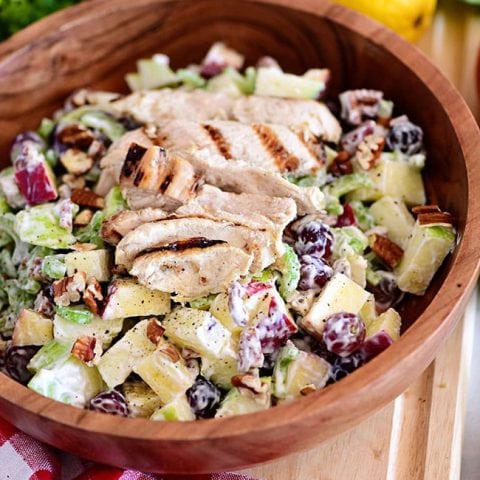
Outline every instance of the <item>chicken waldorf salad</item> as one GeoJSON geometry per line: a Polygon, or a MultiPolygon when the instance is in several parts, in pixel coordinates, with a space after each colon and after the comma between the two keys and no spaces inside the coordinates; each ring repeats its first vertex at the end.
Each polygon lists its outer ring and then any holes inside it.
{"type": "Polygon", "coordinates": [[[399,338],[402,320],[394,308],[405,293],[421,296],[456,241],[452,215],[427,202],[421,172],[426,160],[422,131],[377,90],[347,90],[335,98],[328,96],[328,69],[312,69],[300,76],[284,72],[274,59],[265,57],[245,69],[242,55],[217,42],[200,64],[173,71],[165,54],[138,61],[138,71],[127,76],[130,95],[88,90],[74,92],[52,119],[44,119],[37,131],[26,131],[15,137],[10,152],[11,166],[0,172],[0,324],[3,372],[44,396],[79,407],[123,416],[182,421],[255,412],[318,391],[362,366],[399,338]]]}

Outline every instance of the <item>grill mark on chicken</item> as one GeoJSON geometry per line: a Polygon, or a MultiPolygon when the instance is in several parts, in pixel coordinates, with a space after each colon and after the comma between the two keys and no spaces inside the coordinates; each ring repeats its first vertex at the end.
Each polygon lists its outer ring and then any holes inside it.
{"type": "Polygon", "coordinates": [[[263,124],[252,124],[252,128],[256,134],[264,147],[271,155],[280,171],[291,171],[296,170],[299,166],[299,159],[288,152],[271,128],[263,124]]]}
{"type": "MultiPolygon", "coordinates": [[[[132,143],[128,151],[124,162],[122,168],[121,175],[129,178],[132,176],[136,169],[138,163],[144,155],[147,149],[135,143],[132,143]]],[[[136,177],[134,181],[136,181],[136,177]]]]}
{"type": "Polygon", "coordinates": [[[170,251],[179,252],[194,248],[199,249],[203,249],[208,248],[215,245],[222,244],[226,244],[226,241],[220,240],[208,239],[204,237],[194,237],[187,239],[183,240],[179,240],[175,242],[165,245],[144,250],[141,256],[145,254],[150,253],[157,251],[170,251]]]}
{"type": "Polygon", "coordinates": [[[168,187],[172,181],[173,179],[173,175],[170,174],[166,176],[166,177],[160,186],[160,187],[158,191],[161,193],[165,192],[168,187]]]}
{"type": "Polygon", "coordinates": [[[230,147],[228,143],[220,131],[220,130],[209,124],[203,124],[202,126],[208,134],[217,148],[219,152],[222,156],[228,160],[233,159],[230,151],[230,147]]]}
{"type": "Polygon", "coordinates": [[[312,156],[317,160],[319,167],[321,167],[325,162],[323,155],[319,155],[319,151],[322,147],[321,142],[318,138],[309,141],[305,139],[303,132],[298,132],[298,137],[300,141],[307,149],[312,156]]]}

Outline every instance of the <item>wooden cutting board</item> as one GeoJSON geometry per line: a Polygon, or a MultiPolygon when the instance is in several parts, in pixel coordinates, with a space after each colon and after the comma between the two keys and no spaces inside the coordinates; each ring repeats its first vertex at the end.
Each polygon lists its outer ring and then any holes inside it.
{"type": "MultiPolygon", "coordinates": [[[[239,472],[264,480],[451,480],[460,478],[461,451],[468,372],[474,337],[473,333],[476,311],[474,296],[462,321],[435,360],[421,376],[412,383],[411,387],[391,404],[354,429],[309,451],[293,455],[273,463],[239,472]]],[[[475,87],[474,75],[477,52],[480,47],[480,12],[473,7],[453,1],[449,2],[444,0],[440,4],[431,28],[418,45],[443,71],[462,93],[477,119],[480,120],[480,106],[475,87]]]]}
{"type": "Polygon", "coordinates": [[[392,403],[354,429],[314,449],[287,457],[279,461],[240,472],[262,480],[437,480],[458,479],[460,475],[462,432],[463,428],[467,381],[473,341],[473,331],[476,314],[476,295],[471,300],[465,316],[436,359],[420,377],[414,381],[409,389],[392,403]]]}

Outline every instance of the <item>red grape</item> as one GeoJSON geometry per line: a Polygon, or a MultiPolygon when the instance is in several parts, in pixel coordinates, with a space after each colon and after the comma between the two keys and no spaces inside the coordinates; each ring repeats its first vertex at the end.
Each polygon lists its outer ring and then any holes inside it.
{"type": "Polygon", "coordinates": [[[358,315],[345,312],[342,312],[331,315],[327,320],[323,334],[323,340],[328,350],[342,357],[348,356],[361,346],[365,337],[365,325],[358,315]]]}

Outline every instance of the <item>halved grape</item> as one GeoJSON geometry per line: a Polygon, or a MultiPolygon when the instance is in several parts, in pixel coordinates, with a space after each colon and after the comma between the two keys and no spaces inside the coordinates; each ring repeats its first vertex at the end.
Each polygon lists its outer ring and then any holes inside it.
{"type": "Polygon", "coordinates": [[[346,312],[340,312],[330,316],[326,322],[323,334],[323,340],[328,350],[342,357],[348,356],[360,347],[364,340],[366,331],[365,326],[363,322],[358,315],[346,312]]]}
{"type": "Polygon", "coordinates": [[[190,406],[196,415],[201,418],[211,418],[214,416],[220,402],[221,396],[220,390],[211,382],[202,376],[198,376],[196,379],[194,384],[185,392],[190,406]]]}
{"type": "Polygon", "coordinates": [[[129,416],[129,410],[127,401],[123,394],[117,390],[113,389],[105,392],[102,392],[93,398],[90,402],[89,409],[94,411],[127,417],[129,416]]]}
{"type": "Polygon", "coordinates": [[[329,226],[319,221],[313,220],[301,226],[297,233],[298,237],[295,246],[296,252],[300,255],[304,255],[308,254],[327,259],[331,256],[334,240],[334,236],[329,226]]]}
{"type": "Polygon", "coordinates": [[[325,260],[314,255],[304,255],[300,257],[300,280],[298,286],[298,290],[320,290],[326,284],[333,274],[333,270],[325,260]]]}

